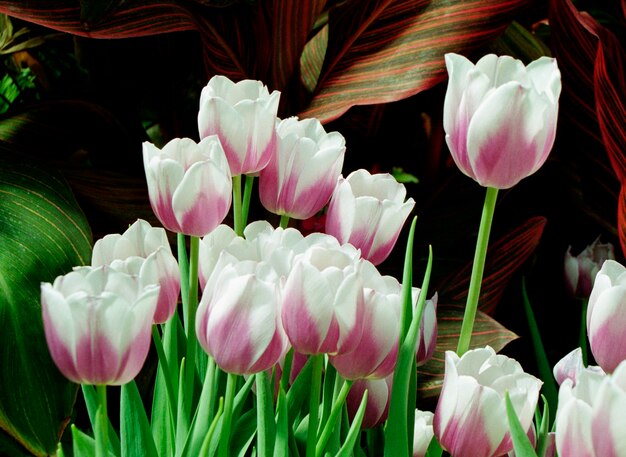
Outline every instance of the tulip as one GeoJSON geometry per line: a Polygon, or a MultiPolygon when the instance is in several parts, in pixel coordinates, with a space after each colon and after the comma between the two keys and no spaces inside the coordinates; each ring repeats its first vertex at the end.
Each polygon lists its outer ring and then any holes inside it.
{"type": "Polygon", "coordinates": [[[363,301],[363,286],[359,271],[359,260],[358,251],[349,245],[338,247],[329,247],[314,245],[296,258],[291,272],[285,281],[283,290],[282,319],[283,325],[290,341],[295,350],[304,354],[339,354],[352,351],[358,343],[362,333],[363,301]]]}
{"type": "Polygon", "coordinates": [[[587,332],[589,337],[590,347],[596,361],[606,372],[612,372],[622,360],[626,360],[626,316],[626,268],[612,260],[606,260],[596,277],[589,301],[587,312],[587,332]]]}
{"type": "Polygon", "coordinates": [[[222,252],[227,252],[228,248],[238,240],[242,243],[246,242],[242,238],[237,236],[233,229],[229,226],[221,224],[214,230],[202,238],[199,243],[199,255],[198,259],[199,279],[199,284],[202,290],[204,290],[207,282],[215,270],[219,258],[222,252]]]}
{"type": "Polygon", "coordinates": [[[92,266],[108,265],[117,260],[126,260],[132,258],[140,259],[137,272],[143,284],[160,284],[160,289],[158,302],[154,318],[154,323],[164,323],[172,316],[176,308],[180,289],[180,273],[178,264],[172,253],[171,249],[165,230],[159,227],[151,227],[147,221],[139,219],[134,223],[122,234],[110,234],[97,241],[93,247],[92,258],[92,266]]]}
{"type": "Polygon", "coordinates": [[[445,360],[445,375],[433,422],[435,434],[443,448],[456,457],[488,457],[499,456],[513,449],[507,417],[505,403],[505,395],[507,391],[523,429],[527,430],[531,425],[538,399],[541,381],[529,374],[525,373],[518,362],[503,355],[497,355],[491,347],[467,351],[460,359],[454,352],[446,351],[445,360]]]}
{"type": "MultiPolygon", "coordinates": [[[[555,421],[556,433],[555,438],[558,455],[562,457],[604,457],[617,454],[597,453],[596,444],[592,438],[592,422],[594,418],[594,414],[607,416],[612,407],[604,404],[608,408],[600,411],[600,403],[598,399],[602,384],[607,380],[608,376],[602,373],[584,368],[577,376],[576,383],[571,379],[565,379],[559,388],[558,406],[555,421]]],[[[601,441],[609,438],[610,427],[601,431],[601,441]]],[[[621,411],[623,417],[624,406],[621,411]]]]}
{"type": "Polygon", "coordinates": [[[217,365],[226,372],[236,374],[249,374],[261,372],[274,366],[289,348],[288,341],[281,326],[279,304],[280,300],[276,284],[264,278],[264,264],[251,261],[242,261],[233,265],[227,265],[219,274],[215,284],[216,290],[207,292],[205,288],[197,313],[196,330],[199,343],[207,353],[213,357],[217,365]]]}
{"type": "Polygon", "coordinates": [[[361,425],[361,429],[371,429],[385,422],[387,418],[391,396],[392,381],[393,375],[386,378],[382,379],[360,379],[355,381],[350,390],[346,399],[346,405],[349,417],[351,422],[354,417],[361,403],[365,390],[369,391],[363,419],[361,425]]]}
{"type": "MultiPolygon", "coordinates": [[[[596,455],[611,457],[626,457],[626,436],[624,432],[626,425],[626,363],[621,363],[610,376],[605,377],[599,387],[593,408],[591,420],[591,428],[592,440],[596,455]]],[[[565,453],[558,454],[566,457],[565,453]]]]}
{"type": "Polygon", "coordinates": [[[280,92],[274,91],[270,94],[267,88],[259,81],[245,80],[235,83],[223,76],[214,76],[202,90],[198,118],[200,137],[204,138],[213,135],[219,136],[228,160],[232,176],[237,176],[242,174],[255,175],[266,166],[275,152],[276,144],[275,124],[279,101],[280,92]]]}
{"type": "Polygon", "coordinates": [[[560,360],[553,368],[553,374],[558,384],[560,385],[567,379],[571,379],[574,384],[580,372],[585,368],[583,363],[581,347],[579,347],[569,353],[560,360]]]}
{"type": "Polygon", "coordinates": [[[371,175],[367,170],[361,169],[352,173],[346,178],[340,177],[329,204],[326,222],[326,233],[335,236],[341,244],[350,243],[359,249],[363,257],[377,266],[388,257],[396,242],[405,221],[415,204],[414,200],[410,198],[405,202],[406,191],[405,187],[388,174],[379,174],[371,175]]]}
{"type": "Polygon", "coordinates": [[[76,383],[100,385],[122,385],[134,379],[144,364],[151,343],[151,328],[159,294],[159,285],[141,286],[137,278],[110,267],[79,267],[66,275],[57,277],[53,284],[41,283],[41,301],[45,334],[50,353],[56,365],[66,378],[76,383]]]}
{"type": "Polygon", "coordinates": [[[165,228],[173,232],[200,237],[210,233],[223,221],[230,207],[232,187],[231,176],[223,149],[217,136],[205,137],[199,144],[188,138],[172,140],[160,150],[149,142],[143,142],[143,158],[151,206],[156,215],[165,228]]]}
{"type": "Polygon", "coordinates": [[[576,256],[571,255],[571,245],[567,250],[565,257],[565,277],[568,290],[572,296],[583,298],[589,298],[595,278],[605,260],[615,260],[614,247],[610,242],[605,244],[599,243],[599,237],[590,245],[585,248],[581,253],[576,256]]]}
{"type": "MultiPolygon", "coordinates": [[[[438,328],[436,314],[438,296],[436,292],[432,298],[425,301],[422,317],[420,324],[420,334],[418,342],[416,358],[417,366],[421,366],[430,361],[434,353],[436,345],[438,333],[438,328]]],[[[414,306],[416,305],[418,296],[414,290],[414,306]]]]}
{"type": "Polygon", "coordinates": [[[276,153],[259,175],[259,194],[262,205],[272,213],[298,219],[307,219],[313,216],[327,204],[331,196],[342,168],[345,150],[345,140],[339,132],[326,133],[318,119],[310,119],[298,120],[295,116],[280,122],[277,127],[277,146],[276,153]]]}
{"type": "Polygon", "coordinates": [[[413,441],[413,457],[424,457],[431,442],[434,434],[432,426],[434,414],[428,411],[421,411],[417,408],[415,411],[415,417],[413,441]]]}
{"type": "Polygon", "coordinates": [[[447,143],[453,158],[460,170],[483,186],[499,189],[510,188],[539,169],[547,158],[555,138],[558,109],[558,101],[561,89],[560,73],[555,59],[542,57],[525,67],[522,62],[507,56],[498,57],[492,54],[484,56],[474,65],[463,56],[450,53],[445,55],[449,79],[444,105],[444,117],[443,122],[447,143]]]}

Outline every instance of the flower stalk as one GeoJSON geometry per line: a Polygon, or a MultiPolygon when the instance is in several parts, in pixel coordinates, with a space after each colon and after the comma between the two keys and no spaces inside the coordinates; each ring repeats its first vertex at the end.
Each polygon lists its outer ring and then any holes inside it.
{"type": "Polygon", "coordinates": [[[460,356],[464,354],[469,349],[482,281],[489,238],[497,197],[498,189],[487,187],[474,258],[469,288],[463,321],[456,352],[460,356]]]}

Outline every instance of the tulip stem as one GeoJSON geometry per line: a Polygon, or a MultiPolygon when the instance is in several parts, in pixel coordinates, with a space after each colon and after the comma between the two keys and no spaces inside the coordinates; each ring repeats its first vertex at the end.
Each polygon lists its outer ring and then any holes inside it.
{"type": "Polygon", "coordinates": [[[244,228],[247,224],[248,217],[251,198],[252,191],[254,183],[254,176],[250,176],[246,175],[243,198],[242,209],[242,225],[244,228]]]}
{"type": "Polygon", "coordinates": [[[107,404],[106,385],[97,385],[96,388],[99,404],[96,423],[98,431],[96,434],[96,457],[108,457],[108,419],[107,404]]]}
{"type": "Polygon", "coordinates": [[[465,311],[457,348],[457,353],[460,357],[469,349],[480,292],[489,238],[498,191],[499,189],[488,187],[486,193],[477,241],[471,276],[465,311]]]}
{"type": "Polygon", "coordinates": [[[191,419],[195,376],[195,351],[197,343],[195,336],[195,317],[198,300],[198,267],[199,245],[199,237],[190,236],[190,258],[188,283],[189,285],[187,307],[187,323],[186,334],[187,338],[186,359],[185,386],[185,414],[191,419]]]}
{"type": "Polygon", "coordinates": [[[289,218],[290,220],[289,216],[285,215],[281,215],[280,222],[280,227],[284,229],[288,228],[289,218]]]}
{"type": "Polygon", "coordinates": [[[170,408],[170,413],[176,424],[176,410],[175,405],[177,404],[174,392],[169,365],[163,346],[163,344],[156,325],[152,325],[152,335],[159,363],[161,364],[162,371],[164,379],[170,408]]]}
{"type": "Polygon", "coordinates": [[[335,425],[346,399],[352,385],[353,381],[349,380],[345,380],[337,397],[333,404],[329,418],[324,427],[316,446],[316,451],[315,453],[316,457],[321,457],[331,435],[335,427],[335,425]]]}
{"type": "Polygon", "coordinates": [[[229,449],[232,421],[233,406],[235,394],[235,388],[237,381],[237,375],[230,373],[228,373],[225,395],[222,428],[219,442],[218,457],[229,457],[229,449]]]}
{"type": "Polygon", "coordinates": [[[183,321],[186,329],[188,325],[187,306],[188,293],[189,280],[188,282],[189,274],[189,268],[186,244],[186,239],[184,234],[178,232],[177,237],[177,246],[178,260],[181,278],[180,285],[181,283],[181,296],[183,307],[183,321]]]}
{"type": "Polygon", "coordinates": [[[588,298],[582,299],[582,303],[581,322],[579,336],[579,345],[581,349],[583,366],[586,367],[588,366],[588,352],[587,333],[586,320],[588,304],[588,298]]]}
{"type": "Polygon", "coordinates": [[[233,211],[234,229],[235,233],[239,236],[243,236],[242,211],[241,179],[241,175],[237,175],[232,177],[233,201],[233,211]]]}
{"type": "Polygon", "coordinates": [[[311,387],[309,407],[309,415],[307,441],[306,452],[306,457],[314,457],[316,453],[317,434],[319,414],[320,399],[321,381],[324,358],[324,354],[317,354],[309,356],[313,359],[312,360],[311,387]]]}

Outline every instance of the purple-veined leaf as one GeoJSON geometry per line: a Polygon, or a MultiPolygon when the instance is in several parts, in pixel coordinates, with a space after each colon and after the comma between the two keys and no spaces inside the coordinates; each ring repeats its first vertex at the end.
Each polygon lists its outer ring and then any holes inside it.
{"type": "MultiPolygon", "coordinates": [[[[0,159],[0,317],[4,323],[0,338],[0,355],[3,365],[0,375],[0,428],[7,433],[0,436],[3,440],[9,437],[30,453],[37,456],[55,455],[58,441],[70,417],[76,394],[77,388],[61,375],[51,360],[44,336],[40,303],[40,283],[53,281],[56,276],[67,273],[74,266],[88,263],[91,253],[91,233],[85,218],[66,184],[58,174],[51,174],[23,161],[16,161],[3,154],[0,159]]],[[[6,444],[0,444],[0,449],[6,448],[6,444]]]]}
{"type": "Polygon", "coordinates": [[[326,0],[309,0],[305,1],[279,0],[274,0],[272,15],[274,52],[273,52],[270,82],[273,88],[282,89],[287,86],[293,74],[298,68],[301,55],[316,20],[326,5],[326,0]]]}
{"type": "Polygon", "coordinates": [[[444,54],[448,52],[467,53],[487,43],[503,31],[511,20],[513,15],[529,2],[525,0],[476,0],[460,2],[451,0],[371,0],[355,1],[345,1],[329,10],[328,35],[328,45],[322,70],[311,104],[301,113],[301,117],[316,117],[326,122],[338,117],[354,105],[384,103],[402,99],[433,86],[445,78],[444,54]]]}
{"type": "Polygon", "coordinates": [[[301,81],[307,91],[311,93],[315,90],[321,71],[328,43],[328,24],[325,24],[313,38],[308,42],[303,50],[300,61],[301,71],[301,81]]]}
{"type": "MultiPolygon", "coordinates": [[[[492,314],[500,300],[513,274],[522,266],[535,250],[541,238],[546,222],[545,218],[537,216],[529,219],[523,224],[489,246],[485,266],[479,301],[479,309],[488,314],[492,314]]],[[[444,280],[437,290],[444,301],[456,304],[463,304],[466,298],[473,264],[469,263],[458,272],[450,277],[444,280]]]]}
{"type": "MultiPolygon", "coordinates": [[[[418,368],[418,397],[422,399],[434,397],[439,394],[443,380],[444,371],[445,351],[449,350],[456,351],[458,340],[463,319],[464,307],[455,305],[439,305],[437,310],[438,328],[437,345],[432,359],[426,364],[418,368]]],[[[516,334],[508,330],[496,321],[480,311],[477,312],[471,340],[470,348],[490,346],[497,352],[510,342],[518,338],[516,334]]]]}

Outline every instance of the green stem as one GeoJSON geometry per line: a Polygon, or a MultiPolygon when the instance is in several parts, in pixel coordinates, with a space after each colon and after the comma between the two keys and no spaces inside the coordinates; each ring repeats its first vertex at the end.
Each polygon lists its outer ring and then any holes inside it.
{"type": "Polygon", "coordinates": [[[461,331],[457,347],[457,353],[460,357],[469,349],[478,302],[484,270],[485,261],[489,238],[498,191],[498,189],[487,187],[476,247],[467,300],[461,331]]]}
{"type": "Polygon", "coordinates": [[[311,355],[312,361],[311,387],[309,409],[309,416],[307,440],[306,453],[306,457],[312,457],[316,455],[316,451],[317,433],[319,413],[321,383],[324,354],[318,354],[311,355]]]}
{"type": "Polygon", "coordinates": [[[186,334],[187,338],[186,361],[185,386],[185,412],[188,418],[192,418],[192,408],[194,387],[195,375],[195,353],[197,342],[195,335],[195,317],[198,300],[198,269],[199,237],[190,236],[190,262],[188,282],[189,286],[188,292],[187,311],[187,323],[186,334]]]}
{"type": "Polygon", "coordinates": [[[349,380],[345,380],[335,402],[334,403],[329,417],[320,436],[319,442],[317,442],[315,455],[317,457],[321,457],[328,441],[335,427],[335,425],[346,399],[352,385],[353,381],[349,380]]]}
{"type": "Polygon", "coordinates": [[[285,215],[281,215],[280,222],[280,227],[284,229],[288,228],[289,218],[290,220],[289,216],[285,215]]]}
{"type": "Polygon", "coordinates": [[[174,392],[174,388],[172,383],[171,374],[168,361],[164,351],[163,344],[156,325],[152,325],[152,334],[154,345],[156,350],[159,363],[161,364],[163,376],[165,380],[166,389],[168,397],[170,409],[170,414],[176,423],[176,409],[175,405],[177,404],[176,398],[174,392]]]}
{"type": "Polygon", "coordinates": [[[274,454],[274,443],[276,435],[276,428],[274,416],[274,410],[272,388],[273,384],[270,384],[266,370],[255,374],[256,393],[257,401],[257,452],[259,456],[270,456],[274,454]]]}
{"type": "Polygon", "coordinates": [[[294,351],[291,347],[285,356],[280,383],[284,391],[287,392],[289,384],[291,372],[293,364],[294,351]]]}
{"type": "Polygon", "coordinates": [[[236,383],[237,383],[237,375],[228,372],[225,396],[223,419],[220,439],[219,442],[218,457],[229,457],[229,447],[232,423],[232,417],[236,383]]]}
{"type": "Polygon", "coordinates": [[[244,190],[242,209],[242,224],[244,228],[247,225],[251,196],[254,183],[254,176],[250,176],[246,175],[244,190]]]}
{"type": "Polygon", "coordinates": [[[582,299],[582,303],[581,322],[579,336],[579,345],[581,349],[583,365],[584,367],[588,367],[588,346],[586,320],[588,304],[588,298],[584,298],[586,299],[582,299]]]}
{"type": "Polygon", "coordinates": [[[186,329],[188,325],[187,307],[189,288],[189,266],[186,245],[186,239],[184,234],[178,232],[177,237],[177,245],[178,261],[181,279],[180,283],[181,285],[181,294],[183,309],[183,321],[186,329]]]}
{"type": "Polygon", "coordinates": [[[239,236],[243,236],[243,227],[244,229],[242,218],[242,206],[241,183],[241,174],[236,176],[232,177],[232,181],[233,201],[232,205],[233,209],[234,231],[239,236]]]}
{"type": "Polygon", "coordinates": [[[96,457],[108,457],[108,419],[107,404],[106,385],[97,385],[96,388],[99,405],[98,415],[100,420],[97,420],[99,428],[99,432],[96,436],[96,457]]]}

